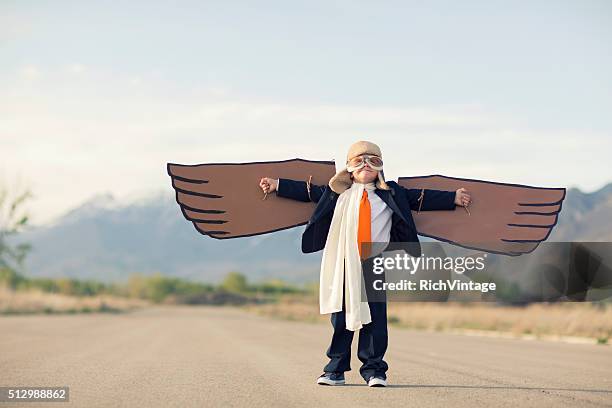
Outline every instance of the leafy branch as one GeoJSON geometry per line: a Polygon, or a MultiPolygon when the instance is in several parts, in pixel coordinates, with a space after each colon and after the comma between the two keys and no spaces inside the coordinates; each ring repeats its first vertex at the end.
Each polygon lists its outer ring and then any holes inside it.
{"type": "Polygon", "coordinates": [[[12,197],[5,186],[0,185],[0,269],[12,269],[21,268],[28,253],[31,249],[31,245],[27,243],[12,244],[10,241],[12,237],[18,234],[27,227],[29,219],[27,212],[23,209],[24,205],[32,196],[29,190],[22,191],[12,197]]]}

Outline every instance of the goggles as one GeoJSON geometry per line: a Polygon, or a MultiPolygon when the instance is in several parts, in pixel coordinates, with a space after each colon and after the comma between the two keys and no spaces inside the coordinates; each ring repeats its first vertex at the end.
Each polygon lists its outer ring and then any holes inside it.
{"type": "Polygon", "coordinates": [[[347,171],[352,172],[360,169],[364,167],[366,163],[374,170],[378,171],[382,171],[383,167],[383,162],[381,158],[377,156],[371,155],[362,155],[354,157],[347,162],[347,171]]]}

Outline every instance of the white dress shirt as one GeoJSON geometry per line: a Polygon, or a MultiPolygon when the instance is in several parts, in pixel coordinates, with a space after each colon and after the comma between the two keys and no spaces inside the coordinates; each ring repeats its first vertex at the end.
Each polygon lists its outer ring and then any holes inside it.
{"type": "Polygon", "coordinates": [[[371,210],[371,220],[372,224],[371,229],[371,236],[372,242],[379,243],[388,243],[390,240],[390,234],[392,223],[392,211],[382,199],[373,191],[368,191],[368,198],[370,202],[371,210]]]}
{"type": "MultiPolygon", "coordinates": [[[[370,202],[371,210],[371,220],[372,224],[371,229],[371,236],[372,242],[379,243],[388,243],[390,240],[390,234],[392,223],[392,210],[387,205],[375,192],[368,189],[368,198],[370,202]]],[[[277,180],[277,192],[280,185],[278,178],[277,180]]]]}

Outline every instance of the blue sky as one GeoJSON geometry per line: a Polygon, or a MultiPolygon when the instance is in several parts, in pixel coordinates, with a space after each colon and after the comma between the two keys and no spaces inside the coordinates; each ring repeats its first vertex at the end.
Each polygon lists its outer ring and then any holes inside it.
{"type": "Polygon", "coordinates": [[[318,1],[298,2],[262,1],[175,2],[135,1],[123,4],[100,1],[3,1],[0,7],[0,178],[11,184],[15,178],[32,188],[37,198],[31,203],[34,222],[46,222],[95,194],[108,191],[121,198],[169,188],[164,165],[167,161],[188,163],[269,160],[297,157],[343,161],[349,143],[366,138],[381,145],[389,178],[431,173],[548,186],[576,186],[590,192],[611,181],[608,153],[612,150],[612,3],[605,1],[556,1],[386,2],[318,1]]]}

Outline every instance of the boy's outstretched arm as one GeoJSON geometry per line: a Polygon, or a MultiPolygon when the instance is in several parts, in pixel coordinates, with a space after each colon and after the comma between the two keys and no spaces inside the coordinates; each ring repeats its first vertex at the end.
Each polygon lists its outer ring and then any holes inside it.
{"type": "Polygon", "coordinates": [[[471,201],[470,193],[465,188],[461,188],[455,191],[448,191],[428,189],[409,189],[402,187],[403,192],[409,201],[411,210],[419,211],[442,210],[454,210],[457,205],[465,207],[469,205],[471,201]]]}
{"type": "Polygon", "coordinates": [[[301,181],[282,178],[276,179],[264,177],[260,182],[260,186],[264,193],[270,193],[276,191],[278,196],[305,202],[318,202],[322,195],[325,189],[325,186],[310,184],[305,181],[301,181]]]}

